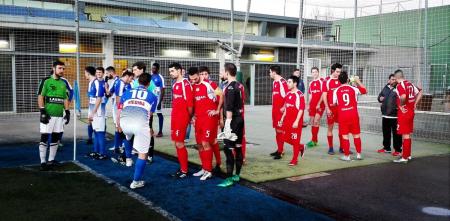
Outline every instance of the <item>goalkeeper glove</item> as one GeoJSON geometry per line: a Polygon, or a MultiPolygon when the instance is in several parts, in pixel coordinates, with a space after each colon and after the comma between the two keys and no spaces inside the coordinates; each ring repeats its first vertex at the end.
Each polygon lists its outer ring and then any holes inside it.
{"type": "Polygon", "coordinates": [[[230,135],[232,130],[231,127],[231,119],[226,119],[224,128],[224,132],[228,138],[230,135]]]}
{"type": "Polygon", "coordinates": [[[70,110],[65,110],[65,113],[64,120],[66,120],[65,124],[67,125],[70,121],[70,110]]]}
{"type": "Polygon", "coordinates": [[[44,124],[48,124],[51,117],[48,115],[45,109],[46,108],[40,108],[40,122],[44,124]]]}

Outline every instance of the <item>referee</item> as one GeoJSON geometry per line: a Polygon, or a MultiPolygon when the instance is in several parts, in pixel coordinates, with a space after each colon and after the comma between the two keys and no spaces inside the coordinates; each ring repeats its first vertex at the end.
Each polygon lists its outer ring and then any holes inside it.
{"type": "Polygon", "coordinates": [[[223,132],[225,136],[224,141],[224,150],[226,157],[227,178],[222,183],[217,186],[221,187],[227,187],[232,186],[235,182],[239,182],[240,178],[240,173],[243,163],[242,146],[242,142],[244,125],[244,121],[242,117],[243,106],[242,101],[242,96],[240,88],[240,83],[236,81],[237,67],[232,63],[226,63],[224,67],[225,71],[224,76],[229,83],[225,86],[224,95],[224,99],[223,114],[225,119],[225,123],[223,132]],[[236,166],[235,175],[233,175],[234,168],[236,166]]]}

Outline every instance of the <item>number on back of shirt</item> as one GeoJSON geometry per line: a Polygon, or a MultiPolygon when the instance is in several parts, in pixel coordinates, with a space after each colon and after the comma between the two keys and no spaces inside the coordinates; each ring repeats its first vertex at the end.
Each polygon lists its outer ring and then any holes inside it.
{"type": "Polygon", "coordinates": [[[350,102],[350,99],[349,94],[345,93],[343,95],[343,101],[345,102],[344,106],[348,106],[350,102]]]}
{"type": "Polygon", "coordinates": [[[409,98],[408,96],[409,99],[414,98],[414,87],[411,85],[408,86],[409,98]]]}
{"type": "Polygon", "coordinates": [[[133,90],[132,93],[132,98],[134,99],[138,99],[145,100],[147,97],[148,93],[147,91],[139,90],[133,90]]]}

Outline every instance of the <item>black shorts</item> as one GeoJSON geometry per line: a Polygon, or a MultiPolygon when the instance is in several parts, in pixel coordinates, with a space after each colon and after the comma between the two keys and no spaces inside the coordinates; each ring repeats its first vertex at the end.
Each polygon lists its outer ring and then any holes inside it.
{"type": "Polygon", "coordinates": [[[240,144],[242,143],[244,127],[244,121],[242,117],[243,116],[237,116],[232,118],[230,126],[232,131],[232,133],[236,134],[237,138],[238,137],[236,141],[232,141],[225,139],[224,140],[225,147],[234,147],[237,145],[235,144],[240,144]]]}

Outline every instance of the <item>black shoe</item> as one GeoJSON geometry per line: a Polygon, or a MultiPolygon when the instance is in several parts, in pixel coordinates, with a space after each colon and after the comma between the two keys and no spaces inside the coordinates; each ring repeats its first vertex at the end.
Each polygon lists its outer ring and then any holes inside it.
{"type": "Polygon", "coordinates": [[[122,165],[126,165],[126,159],[125,155],[121,154],[120,156],[116,157],[111,157],[111,161],[115,163],[118,163],[122,165]]]}
{"type": "Polygon", "coordinates": [[[276,156],[278,153],[278,151],[274,151],[276,152],[270,153],[270,156],[276,156]]]}
{"type": "MultiPolygon", "coordinates": [[[[339,151],[342,155],[344,152],[343,148],[339,148],[339,151]]],[[[353,154],[353,153],[350,149],[349,154],[353,154]]]]}
{"type": "Polygon", "coordinates": [[[47,164],[48,169],[52,169],[56,166],[59,166],[60,164],[58,161],[54,160],[50,161],[48,161],[47,164]]]}
{"type": "Polygon", "coordinates": [[[219,165],[216,165],[213,170],[212,173],[215,175],[217,175],[221,173],[221,169],[219,165]]]}
{"type": "Polygon", "coordinates": [[[93,140],[92,139],[88,139],[87,141],[87,145],[92,145],[93,144],[93,140]]]}
{"type": "Polygon", "coordinates": [[[108,159],[108,156],[107,155],[97,154],[96,155],[94,158],[96,160],[103,160],[108,159]]]}
{"type": "Polygon", "coordinates": [[[280,159],[281,159],[283,154],[278,152],[277,152],[275,156],[274,157],[275,160],[280,159]]]}
{"type": "Polygon", "coordinates": [[[179,179],[183,179],[188,177],[188,174],[183,172],[180,170],[179,170],[175,173],[170,175],[174,178],[179,179]]]}
{"type": "Polygon", "coordinates": [[[85,157],[90,158],[96,159],[95,158],[97,157],[98,153],[94,152],[89,152],[91,153],[87,153],[85,156],[85,157]]]}
{"type": "Polygon", "coordinates": [[[40,167],[40,171],[47,171],[48,170],[48,166],[47,163],[41,163],[40,167]]]}

